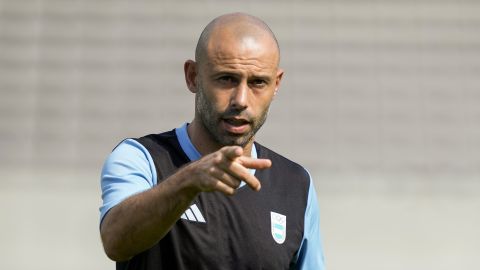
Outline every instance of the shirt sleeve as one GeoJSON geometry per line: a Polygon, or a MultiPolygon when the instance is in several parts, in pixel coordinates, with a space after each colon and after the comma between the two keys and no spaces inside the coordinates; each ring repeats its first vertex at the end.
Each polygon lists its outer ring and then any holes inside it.
{"type": "Polygon", "coordinates": [[[127,139],[118,145],[107,158],[104,164],[101,174],[102,205],[100,208],[100,224],[106,214],[110,209],[130,196],[153,187],[156,183],[156,170],[152,159],[148,151],[139,143],[132,139],[127,139]]]}
{"type": "Polygon", "coordinates": [[[298,261],[297,259],[296,269],[307,270],[325,270],[324,258],[321,235],[320,234],[320,220],[318,203],[314,185],[311,176],[310,178],[310,182],[307,205],[304,222],[304,235],[298,255],[298,261]]]}

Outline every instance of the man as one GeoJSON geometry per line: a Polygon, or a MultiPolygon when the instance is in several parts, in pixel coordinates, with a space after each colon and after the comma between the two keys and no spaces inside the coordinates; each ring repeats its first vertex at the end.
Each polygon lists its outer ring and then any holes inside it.
{"type": "Polygon", "coordinates": [[[275,36],[263,21],[247,14],[236,13],[220,16],[207,25],[201,35],[196,48],[195,61],[189,60],[183,65],[188,89],[195,94],[195,115],[192,122],[169,132],[124,141],[109,155],[102,172],[101,235],[105,251],[111,259],[117,261],[117,269],[323,269],[323,256],[320,239],[318,205],[312,181],[305,169],[255,142],[253,138],[266,119],[269,106],[279,87],[284,72],[279,68],[279,49],[275,36]]]}

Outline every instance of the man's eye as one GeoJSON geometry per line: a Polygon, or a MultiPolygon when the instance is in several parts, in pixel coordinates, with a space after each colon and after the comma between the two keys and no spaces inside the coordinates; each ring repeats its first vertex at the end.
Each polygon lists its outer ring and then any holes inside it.
{"type": "Polygon", "coordinates": [[[223,83],[232,83],[234,82],[234,78],[231,76],[223,76],[219,78],[218,77],[218,81],[222,82],[223,83]]]}
{"type": "Polygon", "coordinates": [[[251,83],[254,87],[259,88],[266,86],[266,81],[259,79],[257,80],[253,80],[251,83]]]}

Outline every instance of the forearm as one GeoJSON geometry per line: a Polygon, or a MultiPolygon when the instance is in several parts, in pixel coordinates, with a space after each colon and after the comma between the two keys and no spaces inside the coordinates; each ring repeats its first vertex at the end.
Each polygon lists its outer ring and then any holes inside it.
{"type": "Polygon", "coordinates": [[[232,196],[242,180],[255,190],[260,190],[260,182],[255,176],[250,174],[249,169],[262,169],[270,167],[272,163],[268,160],[246,158],[242,156],[243,152],[240,147],[230,146],[221,149],[185,166],[153,188],[141,193],[132,196],[111,209],[105,216],[101,225],[101,235],[105,251],[112,260],[119,261],[127,260],[133,256],[149,248],[165,236],[184,211],[188,208],[195,197],[201,192],[211,192],[218,191],[232,196]]]}
{"type": "Polygon", "coordinates": [[[180,216],[189,206],[191,202],[198,193],[189,183],[188,178],[189,172],[187,167],[166,179],[153,188],[141,193],[132,196],[111,209],[104,219],[101,226],[101,236],[105,251],[112,260],[119,261],[124,261],[141,252],[151,247],[162,238],[163,238],[180,216]]]}

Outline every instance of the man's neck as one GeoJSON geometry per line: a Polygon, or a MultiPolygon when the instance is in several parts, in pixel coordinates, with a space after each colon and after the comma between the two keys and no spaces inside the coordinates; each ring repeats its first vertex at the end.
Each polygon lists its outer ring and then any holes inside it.
{"type": "MultiPolygon", "coordinates": [[[[218,144],[205,129],[201,124],[194,120],[187,127],[187,132],[190,139],[192,143],[202,156],[207,155],[216,151],[223,147],[225,145],[218,144]]],[[[244,156],[251,156],[251,152],[253,143],[253,139],[243,147],[244,156]]]]}

